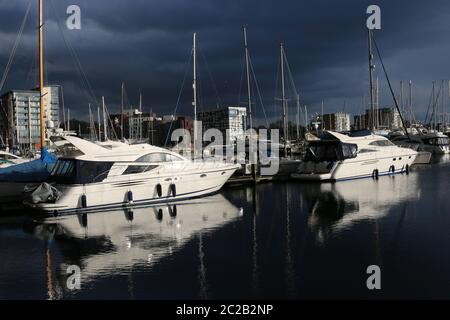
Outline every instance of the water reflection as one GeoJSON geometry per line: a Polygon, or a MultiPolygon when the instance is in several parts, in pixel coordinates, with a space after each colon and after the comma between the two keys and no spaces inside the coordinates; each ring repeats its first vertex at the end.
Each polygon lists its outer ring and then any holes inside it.
{"type": "Polygon", "coordinates": [[[356,224],[362,221],[376,221],[386,215],[393,206],[401,203],[420,198],[421,192],[417,174],[400,176],[383,177],[378,180],[364,179],[332,184],[320,184],[312,185],[307,189],[305,194],[309,207],[309,213],[308,224],[311,230],[315,232],[319,241],[322,242],[328,238],[350,229],[356,224]]]}
{"type": "Polygon", "coordinates": [[[207,279],[206,268],[203,261],[204,256],[202,238],[206,234],[240,216],[240,209],[232,204],[221,194],[208,197],[164,205],[131,210],[122,210],[73,215],[55,218],[49,218],[36,223],[31,231],[36,237],[54,245],[62,254],[62,261],[57,270],[57,279],[52,280],[51,253],[47,245],[46,254],[47,258],[48,298],[52,299],[56,297],[55,291],[60,291],[66,277],[66,266],[76,264],[81,268],[82,282],[84,286],[102,276],[121,275],[127,275],[129,295],[133,297],[133,268],[142,267],[148,271],[161,260],[170,256],[182,248],[185,243],[192,239],[198,241],[198,274],[200,286],[200,298],[207,298],[207,279]],[[55,290],[52,285],[53,281],[57,283],[59,288],[55,290]]]}

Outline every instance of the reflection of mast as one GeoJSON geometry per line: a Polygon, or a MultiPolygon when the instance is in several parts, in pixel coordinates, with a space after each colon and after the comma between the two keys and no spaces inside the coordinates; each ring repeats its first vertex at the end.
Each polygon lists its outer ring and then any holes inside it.
{"type": "Polygon", "coordinates": [[[253,200],[253,204],[252,235],[253,236],[252,241],[253,246],[252,247],[252,287],[254,292],[254,296],[259,296],[259,278],[258,257],[258,253],[257,232],[257,228],[256,224],[259,211],[258,203],[259,203],[257,194],[256,189],[256,185],[254,185],[252,189],[253,200]]]}
{"type": "Polygon", "coordinates": [[[206,270],[204,262],[204,254],[203,249],[202,234],[203,233],[199,232],[199,243],[198,241],[199,248],[198,246],[199,251],[198,255],[199,259],[199,270],[198,268],[199,273],[199,277],[200,291],[199,295],[201,299],[206,299],[208,298],[207,287],[206,274],[206,270]]]}
{"type": "Polygon", "coordinates": [[[286,270],[285,268],[286,276],[286,280],[287,292],[289,297],[296,297],[295,290],[295,277],[293,261],[291,251],[291,237],[290,216],[289,203],[290,205],[289,189],[288,185],[285,185],[286,202],[286,270]]]}
{"type": "Polygon", "coordinates": [[[50,300],[54,300],[55,298],[55,291],[53,287],[52,267],[51,260],[51,256],[50,245],[46,244],[45,252],[46,256],[46,267],[47,283],[47,287],[48,299],[50,300]]]}

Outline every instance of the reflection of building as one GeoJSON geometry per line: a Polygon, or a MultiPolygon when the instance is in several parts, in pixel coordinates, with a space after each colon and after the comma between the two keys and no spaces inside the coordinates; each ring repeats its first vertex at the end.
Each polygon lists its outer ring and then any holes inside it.
{"type": "MultiPolygon", "coordinates": [[[[14,90],[5,93],[0,98],[1,105],[0,122],[1,133],[5,141],[10,147],[24,149],[35,148],[40,142],[40,115],[39,94],[39,90],[14,90]]],[[[44,89],[44,117],[46,126],[49,127],[59,126],[59,86],[46,86],[44,89]]]]}
{"type": "Polygon", "coordinates": [[[246,127],[246,117],[247,115],[245,107],[238,107],[228,106],[228,107],[217,109],[213,109],[205,111],[199,112],[198,119],[200,121],[202,121],[202,126],[204,131],[211,129],[217,129],[221,131],[225,139],[230,139],[228,140],[233,141],[244,136],[244,132],[246,127]],[[226,135],[228,131],[228,138],[226,135]]]}
{"type": "Polygon", "coordinates": [[[354,123],[355,129],[365,129],[371,126],[373,120],[376,128],[391,129],[397,129],[402,127],[401,118],[399,113],[395,107],[389,107],[387,108],[381,108],[374,110],[374,112],[368,109],[363,115],[358,115],[354,117],[354,123]]]}
{"type": "Polygon", "coordinates": [[[326,130],[337,131],[335,132],[349,131],[350,129],[350,114],[338,112],[339,113],[328,114],[324,114],[322,119],[323,127],[326,130]]]}

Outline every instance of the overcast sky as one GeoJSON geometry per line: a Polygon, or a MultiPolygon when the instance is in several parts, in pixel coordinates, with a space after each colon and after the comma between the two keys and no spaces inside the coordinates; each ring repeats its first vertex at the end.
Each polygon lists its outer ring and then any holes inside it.
{"type": "MultiPolygon", "coordinates": [[[[125,82],[128,105],[138,105],[140,88],[143,94],[144,112],[151,109],[159,114],[172,114],[175,108],[185,74],[187,75],[180,99],[177,114],[192,114],[192,72],[188,63],[191,53],[192,33],[197,31],[198,45],[199,89],[200,109],[214,108],[218,105],[245,103],[246,88],[241,81],[243,66],[242,26],[247,24],[250,55],[266,113],[270,121],[280,117],[279,90],[279,43],[283,42],[296,87],[301,96],[302,105],[307,105],[309,114],[320,112],[320,103],[324,100],[325,112],[343,111],[358,113],[364,108],[362,102],[368,91],[366,8],[372,3],[381,6],[381,30],[374,32],[395,91],[399,95],[399,81],[403,80],[407,92],[407,81],[412,79],[414,86],[414,109],[418,119],[426,114],[432,82],[450,79],[450,2],[445,0],[417,1],[313,0],[125,0],[44,0],[46,81],[50,84],[60,84],[64,87],[65,104],[77,118],[86,118],[89,103],[95,105],[95,98],[89,93],[63,37],[75,52],[97,100],[104,96],[110,112],[119,111],[121,81],[125,82]],[[66,7],[75,3],[81,7],[81,30],[67,30],[66,25],[66,7]]],[[[33,1],[25,31],[4,89],[26,89],[36,85],[37,23],[37,0],[33,1]]],[[[0,73],[4,69],[29,0],[0,0],[0,73]]],[[[380,64],[376,61],[380,87],[380,105],[393,105],[380,64]]],[[[260,123],[264,123],[263,107],[258,98],[254,108],[260,123]]],[[[294,99],[290,103],[290,116],[294,117],[294,99]]],[[[448,107],[448,90],[446,85],[446,106],[448,107]]],[[[291,88],[288,94],[293,98],[291,88]]]]}

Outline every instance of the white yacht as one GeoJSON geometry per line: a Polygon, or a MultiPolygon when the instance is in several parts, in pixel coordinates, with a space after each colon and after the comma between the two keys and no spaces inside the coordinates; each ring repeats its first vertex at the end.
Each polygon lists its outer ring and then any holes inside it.
{"type": "Polygon", "coordinates": [[[417,152],[411,149],[398,147],[384,137],[372,134],[368,131],[360,132],[356,132],[346,135],[330,131],[325,131],[320,141],[311,141],[304,160],[299,166],[296,173],[292,174],[291,177],[303,180],[330,181],[345,180],[370,177],[377,177],[381,175],[400,173],[408,173],[411,165],[417,156],[417,152]]]}
{"type": "Polygon", "coordinates": [[[449,145],[449,137],[444,134],[440,132],[428,132],[420,134],[413,136],[422,140],[424,144],[424,150],[430,152],[434,154],[447,154],[450,152],[449,145]]]}
{"type": "Polygon", "coordinates": [[[72,136],[66,136],[53,139],[58,148],[59,157],[47,183],[42,184],[31,193],[25,202],[27,206],[55,214],[80,210],[88,211],[127,206],[135,206],[147,204],[179,200],[211,194],[219,190],[239,166],[221,161],[192,161],[168,150],[146,144],[127,145],[123,143],[97,144],[72,136]]]}

